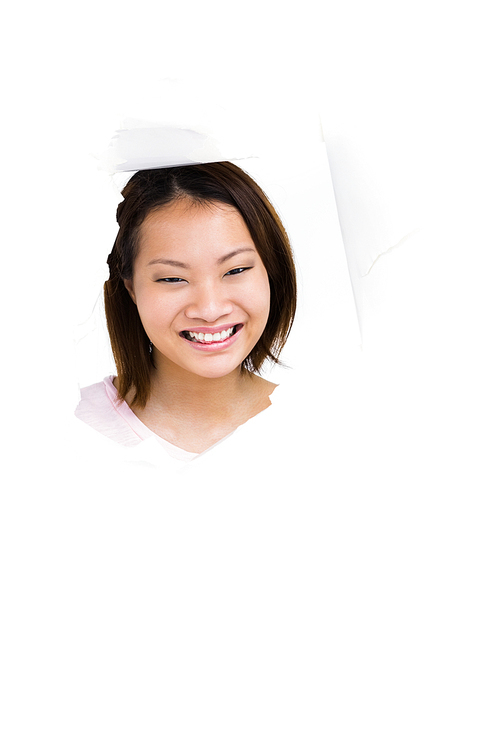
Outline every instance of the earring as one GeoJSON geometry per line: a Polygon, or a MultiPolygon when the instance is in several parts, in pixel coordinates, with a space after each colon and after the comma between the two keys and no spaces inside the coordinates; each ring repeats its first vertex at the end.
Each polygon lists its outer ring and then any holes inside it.
{"type": "Polygon", "coordinates": [[[151,355],[153,351],[153,345],[151,341],[149,343],[149,354],[151,355]]]}

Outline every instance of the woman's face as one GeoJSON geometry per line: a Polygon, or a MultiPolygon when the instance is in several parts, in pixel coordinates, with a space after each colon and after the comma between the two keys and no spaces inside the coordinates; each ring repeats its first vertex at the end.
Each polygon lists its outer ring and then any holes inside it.
{"type": "Polygon", "coordinates": [[[140,231],[138,256],[135,261],[133,279],[124,282],[137,307],[144,328],[155,348],[155,364],[173,365],[206,378],[224,377],[238,368],[261,337],[268,319],[270,307],[270,292],[268,275],[243,219],[237,210],[224,204],[196,205],[184,198],[155,211],[147,216],[140,231]]]}

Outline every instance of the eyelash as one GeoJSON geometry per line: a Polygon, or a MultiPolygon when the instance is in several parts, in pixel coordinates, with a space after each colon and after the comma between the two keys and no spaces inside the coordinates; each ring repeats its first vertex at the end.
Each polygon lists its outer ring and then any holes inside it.
{"type": "Polygon", "coordinates": [[[237,268],[230,271],[226,274],[227,276],[232,275],[241,275],[239,274],[247,270],[250,270],[251,267],[239,267],[241,268],[237,268]]]}
{"type": "MultiPolygon", "coordinates": [[[[167,277],[156,280],[159,282],[165,282],[169,284],[172,284],[184,281],[184,279],[177,277],[167,277]]],[[[227,276],[240,275],[243,271],[249,270],[254,267],[240,267],[232,270],[225,274],[227,276]]]]}

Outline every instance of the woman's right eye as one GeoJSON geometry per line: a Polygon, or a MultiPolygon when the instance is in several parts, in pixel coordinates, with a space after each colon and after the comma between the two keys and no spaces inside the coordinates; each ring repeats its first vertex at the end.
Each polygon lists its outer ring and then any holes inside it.
{"type": "Polygon", "coordinates": [[[171,284],[181,282],[185,280],[177,277],[168,277],[166,278],[162,278],[157,280],[157,282],[165,282],[171,284]]]}

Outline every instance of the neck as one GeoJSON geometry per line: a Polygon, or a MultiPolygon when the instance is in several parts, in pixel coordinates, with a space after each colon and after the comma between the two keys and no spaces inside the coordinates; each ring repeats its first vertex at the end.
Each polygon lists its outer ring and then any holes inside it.
{"type": "Polygon", "coordinates": [[[171,418],[186,421],[210,424],[217,424],[229,418],[241,409],[242,405],[255,390],[259,378],[245,371],[236,370],[220,378],[205,378],[189,372],[170,363],[156,361],[156,369],[152,371],[151,385],[150,408],[167,412],[171,418]]]}
{"type": "Polygon", "coordinates": [[[133,411],[151,430],[168,441],[186,450],[197,453],[202,452],[236,429],[240,425],[270,406],[270,396],[276,386],[260,377],[238,369],[221,378],[203,378],[167,362],[156,361],[151,380],[151,395],[144,409],[133,407],[133,411]]]}

